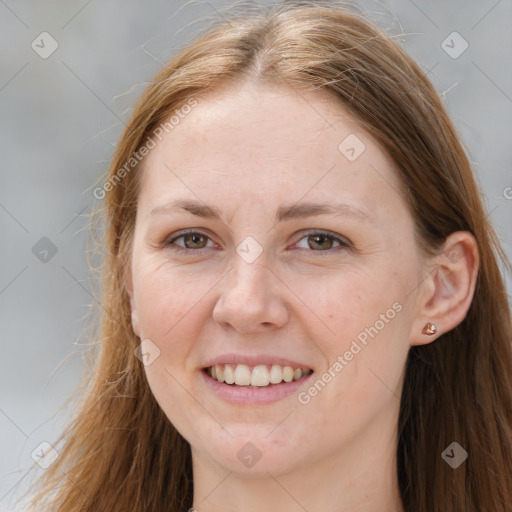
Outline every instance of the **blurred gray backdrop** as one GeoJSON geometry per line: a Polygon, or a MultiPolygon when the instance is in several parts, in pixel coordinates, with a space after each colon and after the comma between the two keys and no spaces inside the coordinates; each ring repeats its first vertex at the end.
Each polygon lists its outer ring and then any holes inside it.
{"type": "MultiPolygon", "coordinates": [[[[225,9],[234,2],[209,1],[59,0],[46,1],[0,0],[1,69],[0,84],[1,158],[0,223],[2,234],[2,253],[0,283],[0,302],[2,337],[0,364],[0,511],[14,510],[14,501],[31,483],[25,471],[38,460],[37,453],[46,453],[65,422],[68,409],[58,410],[79,380],[82,367],[79,344],[88,342],[83,337],[91,296],[91,284],[85,258],[88,216],[95,201],[91,191],[105,171],[130,110],[147,82],[178,49],[193,39],[210,21],[226,14],[225,9]]],[[[486,199],[486,207],[510,259],[512,227],[511,123],[512,117],[512,4],[511,0],[463,1],[390,0],[352,2],[365,11],[368,18],[394,34],[404,34],[398,41],[426,72],[441,95],[462,138],[486,199]]],[[[273,2],[251,2],[256,6],[273,2]]],[[[506,284],[511,291],[510,275],[506,284]]]]}

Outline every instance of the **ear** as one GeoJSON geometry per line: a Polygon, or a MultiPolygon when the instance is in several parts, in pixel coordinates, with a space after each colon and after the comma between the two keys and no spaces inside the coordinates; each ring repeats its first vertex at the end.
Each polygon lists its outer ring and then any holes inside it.
{"type": "Polygon", "coordinates": [[[467,231],[459,231],[451,234],[447,237],[443,245],[441,253],[429,259],[429,275],[422,284],[422,292],[419,296],[416,317],[411,326],[410,341],[412,346],[428,344],[454,328],[462,322],[466,316],[473,298],[478,271],[479,257],[477,242],[473,235],[467,231]],[[434,324],[438,330],[433,336],[422,333],[424,327],[427,322],[434,324]]]}
{"type": "Polygon", "coordinates": [[[132,327],[134,332],[139,338],[141,337],[140,332],[140,325],[137,308],[136,307],[136,302],[134,297],[133,282],[131,273],[131,269],[127,273],[127,284],[126,288],[129,298],[130,302],[131,314],[132,327]]]}

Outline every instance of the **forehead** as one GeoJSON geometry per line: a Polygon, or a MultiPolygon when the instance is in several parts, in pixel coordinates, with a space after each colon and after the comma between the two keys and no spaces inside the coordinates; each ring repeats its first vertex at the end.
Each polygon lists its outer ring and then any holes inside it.
{"type": "Polygon", "coordinates": [[[296,91],[288,87],[230,86],[209,91],[197,97],[197,104],[151,151],[144,164],[139,207],[146,211],[174,198],[194,198],[210,203],[214,200],[225,205],[226,200],[238,208],[243,205],[257,205],[277,209],[285,198],[287,203],[300,201],[303,197],[309,201],[344,200],[351,201],[355,206],[364,205],[369,214],[376,218],[390,213],[393,208],[404,213],[405,205],[399,193],[400,187],[392,162],[374,139],[338,104],[330,96],[317,92],[296,91]]]}

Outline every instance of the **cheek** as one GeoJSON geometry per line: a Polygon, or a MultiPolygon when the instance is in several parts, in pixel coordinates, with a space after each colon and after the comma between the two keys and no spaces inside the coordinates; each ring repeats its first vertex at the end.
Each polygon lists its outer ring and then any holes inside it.
{"type": "Polygon", "coordinates": [[[134,282],[138,313],[141,325],[141,334],[143,339],[150,339],[160,350],[159,356],[149,365],[144,368],[151,391],[162,409],[180,433],[186,437],[197,413],[197,404],[190,377],[191,371],[197,368],[192,368],[189,356],[195,342],[200,336],[200,331],[206,319],[198,316],[204,314],[203,301],[216,280],[205,276],[193,276],[184,268],[171,268],[168,264],[153,263],[149,258],[139,264],[134,282]]]}
{"type": "Polygon", "coordinates": [[[394,399],[393,393],[399,394],[399,386],[408,350],[407,326],[405,309],[401,301],[402,294],[400,284],[388,268],[386,272],[371,274],[362,272],[346,273],[339,277],[322,280],[314,288],[310,286],[297,289],[297,293],[315,313],[303,317],[303,327],[308,326],[309,335],[315,342],[326,359],[325,366],[316,378],[322,380],[315,389],[311,389],[311,401],[320,404],[330,404],[333,411],[350,410],[355,416],[364,417],[368,411],[378,409],[385,403],[394,399]],[[318,326],[323,326],[322,330],[318,331],[318,326]]]}
{"type": "Polygon", "coordinates": [[[186,266],[173,268],[167,263],[161,264],[161,258],[155,262],[150,257],[138,265],[134,284],[137,307],[141,330],[141,338],[152,340],[159,348],[166,363],[172,366],[183,366],[185,357],[192,347],[195,339],[199,338],[202,327],[207,320],[207,312],[205,306],[208,296],[220,276],[205,272],[200,274],[191,272],[186,266]]]}
{"type": "Polygon", "coordinates": [[[170,334],[179,321],[184,319],[187,315],[200,300],[207,290],[205,279],[194,279],[178,271],[168,268],[165,264],[158,266],[149,260],[140,263],[135,284],[135,293],[138,310],[145,336],[161,339],[166,333],[170,334]]]}
{"type": "Polygon", "coordinates": [[[399,314],[397,310],[401,308],[400,299],[402,294],[397,280],[392,278],[394,274],[388,270],[380,272],[341,272],[337,275],[324,276],[320,278],[295,280],[293,289],[305,307],[301,322],[309,324],[310,337],[322,337],[324,347],[330,355],[342,353],[350,348],[351,342],[357,339],[363,343],[375,335],[375,327],[379,334],[390,331],[397,326],[399,314]]]}

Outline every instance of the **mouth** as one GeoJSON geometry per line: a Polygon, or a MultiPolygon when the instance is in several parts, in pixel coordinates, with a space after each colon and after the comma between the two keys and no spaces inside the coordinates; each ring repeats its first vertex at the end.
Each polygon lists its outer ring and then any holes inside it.
{"type": "Polygon", "coordinates": [[[270,388],[279,386],[306,378],[313,373],[312,369],[273,364],[248,365],[244,364],[218,364],[204,368],[203,372],[215,381],[235,387],[254,389],[270,388]]]}

